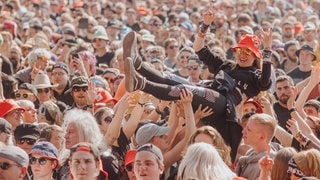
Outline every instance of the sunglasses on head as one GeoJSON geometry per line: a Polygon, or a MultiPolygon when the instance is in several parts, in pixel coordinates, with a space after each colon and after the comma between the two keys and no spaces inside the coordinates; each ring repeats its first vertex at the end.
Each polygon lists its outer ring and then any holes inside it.
{"type": "Polygon", "coordinates": [[[22,139],[18,139],[17,142],[19,144],[24,144],[25,142],[29,145],[34,145],[36,141],[36,140],[24,138],[22,139]]]}
{"type": "Polygon", "coordinates": [[[38,94],[39,93],[44,93],[42,92],[47,93],[51,90],[49,88],[46,88],[42,89],[37,89],[38,94]]]}
{"type": "Polygon", "coordinates": [[[32,165],[36,164],[37,161],[40,165],[45,165],[48,159],[43,157],[38,158],[34,157],[31,156],[29,160],[30,164],[32,165]]]}
{"type": "Polygon", "coordinates": [[[131,164],[127,164],[129,165],[125,166],[126,171],[131,172],[133,169],[133,165],[131,164]]]}
{"type": "Polygon", "coordinates": [[[194,70],[198,70],[199,66],[189,66],[191,67],[187,67],[187,68],[189,71],[194,70]]]}
{"type": "Polygon", "coordinates": [[[86,92],[88,89],[88,87],[73,87],[72,91],[76,92],[80,92],[81,91],[86,92]]]}
{"type": "Polygon", "coordinates": [[[20,167],[20,165],[16,164],[11,164],[7,162],[0,162],[0,167],[2,170],[6,170],[13,166],[17,166],[20,167]]]}
{"type": "Polygon", "coordinates": [[[114,115],[110,115],[106,117],[105,116],[104,120],[107,124],[108,123],[112,122],[112,120],[114,117],[114,115]]]}
{"type": "Polygon", "coordinates": [[[27,99],[28,97],[34,95],[31,93],[16,93],[15,96],[17,98],[22,98],[27,99]]]}

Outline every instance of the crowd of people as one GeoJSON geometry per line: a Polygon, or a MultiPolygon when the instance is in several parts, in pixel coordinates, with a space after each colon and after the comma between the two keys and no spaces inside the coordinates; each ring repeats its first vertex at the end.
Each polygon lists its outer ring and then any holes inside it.
{"type": "Polygon", "coordinates": [[[320,179],[320,0],[295,1],[287,0],[185,0],[36,0],[7,0],[0,3],[0,179],[16,180],[67,180],[71,179],[124,180],[146,179],[157,180],[190,179],[211,180],[277,180],[320,179]]]}

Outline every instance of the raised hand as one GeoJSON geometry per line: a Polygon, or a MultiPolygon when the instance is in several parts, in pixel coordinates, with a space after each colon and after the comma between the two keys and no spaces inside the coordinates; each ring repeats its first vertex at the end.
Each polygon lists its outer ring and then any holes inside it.
{"type": "Polygon", "coordinates": [[[184,105],[188,104],[192,102],[193,96],[192,92],[189,90],[184,88],[180,93],[180,100],[181,98],[180,102],[184,105]]]}
{"type": "Polygon", "coordinates": [[[203,15],[203,23],[206,25],[211,25],[212,22],[214,18],[213,5],[214,4],[210,3],[210,7],[209,7],[208,11],[204,12],[203,15]]]}
{"type": "Polygon", "coordinates": [[[320,63],[317,63],[313,68],[310,76],[310,80],[309,83],[312,83],[310,84],[315,85],[320,82],[320,63]]]}
{"type": "Polygon", "coordinates": [[[259,167],[261,171],[262,172],[267,173],[265,172],[270,172],[272,169],[273,164],[273,160],[274,159],[270,158],[270,145],[268,145],[268,148],[265,156],[263,157],[258,161],[259,167]]]}
{"type": "Polygon", "coordinates": [[[199,120],[213,114],[214,113],[213,109],[208,106],[207,106],[203,108],[202,109],[202,104],[200,104],[194,115],[195,119],[198,120],[199,120]]]}
{"type": "Polygon", "coordinates": [[[286,126],[292,133],[294,136],[300,131],[298,123],[295,119],[292,118],[288,120],[286,126]]]}
{"type": "Polygon", "coordinates": [[[259,34],[259,38],[260,38],[263,45],[264,49],[271,50],[272,40],[272,28],[269,29],[269,30],[265,32],[263,31],[259,34]]]}
{"type": "Polygon", "coordinates": [[[294,107],[295,100],[298,94],[298,89],[295,87],[293,87],[292,95],[290,96],[287,102],[287,106],[289,110],[290,109],[294,107]]]}

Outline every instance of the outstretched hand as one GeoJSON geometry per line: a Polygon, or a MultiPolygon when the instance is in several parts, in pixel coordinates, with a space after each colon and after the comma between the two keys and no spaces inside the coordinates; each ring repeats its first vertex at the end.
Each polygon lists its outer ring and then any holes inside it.
{"type": "Polygon", "coordinates": [[[270,172],[272,169],[273,164],[273,160],[274,159],[270,158],[270,145],[268,145],[268,148],[265,156],[263,157],[258,161],[260,170],[263,172],[270,172]]]}
{"type": "Polygon", "coordinates": [[[213,5],[211,2],[210,5],[209,9],[205,12],[203,14],[203,23],[206,25],[210,25],[212,22],[214,18],[213,5]]]}
{"type": "Polygon", "coordinates": [[[214,113],[213,109],[208,106],[207,106],[203,108],[202,109],[202,104],[200,104],[198,108],[194,114],[194,116],[196,120],[199,120],[208,116],[212,115],[214,113]]]}
{"type": "Polygon", "coordinates": [[[310,76],[310,80],[309,83],[312,83],[310,84],[315,85],[320,82],[320,63],[317,63],[313,68],[310,76]]]}
{"type": "Polygon", "coordinates": [[[181,98],[180,102],[184,105],[185,105],[192,102],[193,96],[192,92],[189,90],[184,88],[180,93],[180,100],[181,98]]]}
{"type": "Polygon", "coordinates": [[[260,38],[264,48],[265,49],[271,50],[272,40],[272,28],[269,28],[268,31],[264,32],[263,30],[259,35],[259,39],[260,38]]]}
{"type": "Polygon", "coordinates": [[[298,88],[297,87],[293,87],[293,89],[292,93],[287,102],[287,106],[289,110],[290,109],[294,107],[295,100],[298,94],[298,88]]]}
{"type": "Polygon", "coordinates": [[[286,126],[292,133],[294,136],[300,131],[298,123],[295,119],[291,118],[292,119],[288,119],[286,126]]]}

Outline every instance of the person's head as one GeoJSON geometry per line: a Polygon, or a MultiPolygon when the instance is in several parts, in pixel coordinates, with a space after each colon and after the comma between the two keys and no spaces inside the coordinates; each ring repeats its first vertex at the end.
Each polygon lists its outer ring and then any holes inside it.
{"type": "Polygon", "coordinates": [[[291,22],[287,20],[283,22],[282,25],[282,33],[284,38],[292,38],[294,35],[294,24],[291,22]]]}
{"type": "Polygon", "coordinates": [[[14,131],[14,136],[16,144],[16,145],[24,150],[28,153],[30,152],[32,147],[40,137],[40,130],[38,126],[33,124],[22,124],[18,126],[17,126],[15,130],[14,131]]]}
{"type": "Polygon", "coordinates": [[[95,55],[89,51],[82,51],[78,53],[79,55],[80,60],[82,60],[87,74],[89,76],[96,74],[96,63],[97,61],[95,55]]]}
{"type": "Polygon", "coordinates": [[[95,29],[96,29],[94,33],[93,45],[96,50],[106,50],[104,51],[108,50],[106,49],[109,43],[109,39],[106,31],[104,27],[102,26],[96,26],[95,29]]]}
{"type": "Polygon", "coordinates": [[[51,125],[54,124],[61,125],[62,123],[63,114],[62,113],[57,105],[57,104],[52,101],[46,101],[42,103],[38,109],[38,122],[43,122],[47,123],[51,125]]]}
{"type": "Polygon", "coordinates": [[[100,171],[100,155],[98,149],[93,145],[89,143],[81,142],[80,142],[71,147],[70,152],[69,161],[70,173],[74,180],[89,179],[96,179],[98,175],[99,177],[100,171]]]}
{"type": "Polygon", "coordinates": [[[309,65],[313,62],[312,61],[316,60],[316,56],[314,52],[314,50],[311,46],[307,45],[304,45],[300,47],[301,48],[296,51],[296,56],[298,57],[300,65],[309,65]]]}
{"type": "Polygon", "coordinates": [[[3,118],[0,118],[0,142],[5,143],[3,144],[8,145],[8,142],[10,138],[12,135],[12,126],[8,121],[3,118]]]}
{"type": "Polygon", "coordinates": [[[315,117],[319,116],[320,104],[320,102],[318,100],[312,99],[310,100],[309,100],[305,103],[303,108],[306,114],[312,116],[317,116],[315,117]]]}
{"type": "Polygon", "coordinates": [[[19,180],[23,180],[23,179],[27,174],[27,170],[29,163],[29,159],[28,155],[25,151],[20,148],[16,146],[6,146],[0,150],[0,167],[1,171],[0,175],[0,179],[7,180],[14,180],[12,179],[19,180]]]}
{"type": "Polygon", "coordinates": [[[252,112],[257,113],[263,113],[263,111],[262,107],[260,103],[251,98],[249,99],[243,103],[242,110],[242,112],[243,114],[252,112]]]}
{"type": "Polygon", "coordinates": [[[177,56],[179,49],[179,45],[178,41],[174,38],[169,38],[164,41],[164,46],[166,53],[169,57],[173,57],[177,56]]]}
{"type": "Polygon", "coordinates": [[[53,87],[57,87],[56,83],[55,85],[53,85],[51,84],[49,76],[43,72],[39,72],[34,79],[34,83],[33,81],[34,86],[37,90],[37,96],[40,102],[41,103],[42,103],[51,99],[51,92],[53,87]]]}
{"type": "Polygon", "coordinates": [[[58,151],[56,147],[52,144],[50,142],[42,141],[43,142],[38,142],[34,144],[29,154],[29,160],[33,176],[34,179],[38,179],[51,178],[53,174],[55,169],[57,169],[59,165],[58,156],[58,151]]]}
{"type": "Polygon", "coordinates": [[[60,126],[56,125],[48,125],[41,130],[40,139],[44,141],[47,141],[51,143],[59,150],[60,150],[63,145],[64,141],[63,133],[63,129],[60,126]]]}
{"type": "Polygon", "coordinates": [[[134,169],[135,177],[138,179],[151,179],[155,180],[160,179],[160,177],[164,170],[163,157],[163,155],[160,149],[156,146],[152,144],[145,144],[137,149],[135,156],[134,163],[134,169]]]}
{"type": "Polygon", "coordinates": [[[33,68],[34,67],[43,71],[45,71],[47,69],[49,61],[51,57],[51,56],[50,52],[43,48],[38,48],[31,51],[28,56],[29,66],[29,67],[33,68]]]}
{"type": "Polygon", "coordinates": [[[87,77],[83,76],[76,76],[78,77],[74,77],[71,81],[71,87],[70,91],[71,95],[73,98],[76,105],[80,107],[87,105],[87,94],[89,83],[89,81],[87,77]]]}
{"type": "Polygon", "coordinates": [[[295,40],[289,40],[291,41],[287,41],[284,46],[284,52],[286,56],[289,59],[287,60],[296,61],[297,59],[296,52],[298,48],[298,46],[299,46],[297,41],[295,40]]]}
{"type": "Polygon", "coordinates": [[[136,151],[136,149],[131,149],[133,150],[128,150],[125,157],[125,161],[124,163],[126,172],[128,176],[129,180],[135,180],[136,178],[134,172],[134,163],[136,151]]]}
{"type": "Polygon", "coordinates": [[[240,38],[240,40],[238,44],[231,49],[235,52],[236,52],[236,63],[241,67],[248,67],[253,66],[259,69],[261,69],[261,62],[262,54],[260,51],[261,42],[259,38],[257,36],[253,35],[246,34],[240,38]]]}
{"type": "Polygon", "coordinates": [[[168,130],[169,132],[169,127],[162,126],[152,123],[147,123],[138,129],[136,135],[136,141],[139,147],[145,144],[150,143],[155,145],[163,151],[163,152],[168,148],[169,144],[167,136],[168,130]]]}
{"type": "Polygon", "coordinates": [[[65,114],[64,118],[64,122],[62,126],[63,127],[63,131],[65,135],[65,146],[68,150],[69,149],[74,145],[80,142],[96,143],[101,141],[102,137],[102,135],[100,132],[98,125],[95,120],[95,119],[89,112],[78,109],[72,109],[65,114]]]}
{"type": "Polygon", "coordinates": [[[294,83],[293,79],[289,76],[285,75],[280,75],[282,76],[277,77],[276,82],[276,95],[278,100],[280,104],[286,107],[287,103],[287,102],[289,98],[292,94],[293,93],[294,83]]]}
{"type": "Polygon", "coordinates": [[[287,173],[288,166],[288,162],[297,152],[294,148],[290,147],[284,147],[284,148],[278,151],[274,159],[274,162],[271,173],[271,179],[277,179],[286,180],[290,180],[290,174],[287,173]]]}
{"type": "Polygon", "coordinates": [[[197,55],[191,55],[193,56],[189,56],[188,61],[187,67],[188,69],[190,78],[195,79],[199,78],[200,80],[200,75],[202,72],[202,63],[199,59],[197,55]]]}
{"type": "Polygon", "coordinates": [[[266,146],[271,140],[274,135],[277,123],[277,122],[274,118],[267,114],[262,113],[260,114],[255,114],[250,117],[248,121],[247,125],[245,129],[243,129],[243,135],[244,143],[251,146],[255,149],[260,148],[266,148],[266,146]]]}
{"type": "Polygon", "coordinates": [[[65,89],[69,81],[69,77],[70,73],[69,67],[65,63],[61,62],[58,62],[52,66],[51,73],[51,82],[54,84],[58,84],[57,88],[60,89],[65,89]]]}
{"type": "Polygon", "coordinates": [[[190,144],[185,155],[179,167],[178,172],[178,179],[232,179],[236,176],[223,161],[215,147],[209,144],[202,142],[190,144]]]}
{"type": "Polygon", "coordinates": [[[26,99],[31,101],[34,102],[37,100],[37,91],[33,84],[27,83],[22,83],[18,88],[18,89],[15,93],[15,95],[14,93],[15,100],[26,99]]]}
{"type": "Polygon", "coordinates": [[[308,115],[306,118],[306,122],[309,126],[314,134],[319,140],[320,138],[320,120],[319,116],[312,116],[308,115]]]}
{"type": "Polygon", "coordinates": [[[114,112],[113,109],[106,107],[101,107],[103,108],[99,108],[95,113],[94,116],[102,134],[105,134],[107,131],[111,122],[112,122],[114,116],[114,112]]]}
{"type": "Polygon", "coordinates": [[[186,47],[182,49],[178,52],[177,59],[177,64],[179,68],[186,69],[188,64],[188,58],[191,56],[195,55],[194,51],[193,49],[189,47],[186,47]]]}
{"type": "Polygon", "coordinates": [[[189,144],[201,142],[204,142],[212,145],[215,146],[220,155],[223,160],[227,165],[231,165],[231,161],[230,152],[231,150],[229,146],[227,146],[219,132],[214,128],[210,126],[203,126],[199,128],[198,128],[194,134],[190,137],[189,144]]]}
{"type": "Polygon", "coordinates": [[[0,117],[2,117],[8,121],[12,126],[13,130],[14,129],[19,125],[23,123],[23,113],[25,110],[21,107],[13,100],[9,99],[5,99],[5,100],[0,101],[0,117]]]}
{"type": "Polygon", "coordinates": [[[320,153],[318,150],[314,149],[310,149],[310,150],[301,151],[293,156],[289,161],[288,163],[289,167],[287,172],[292,175],[290,176],[292,180],[296,180],[300,178],[309,176],[313,176],[319,179],[320,177],[320,161],[319,156],[320,158],[320,153]]]}
{"type": "Polygon", "coordinates": [[[25,109],[25,111],[23,113],[23,117],[24,123],[34,123],[38,121],[36,113],[35,105],[32,101],[25,99],[20,99],[22,100],[17,100],[17,104],[21,107],[25,109]]]}

